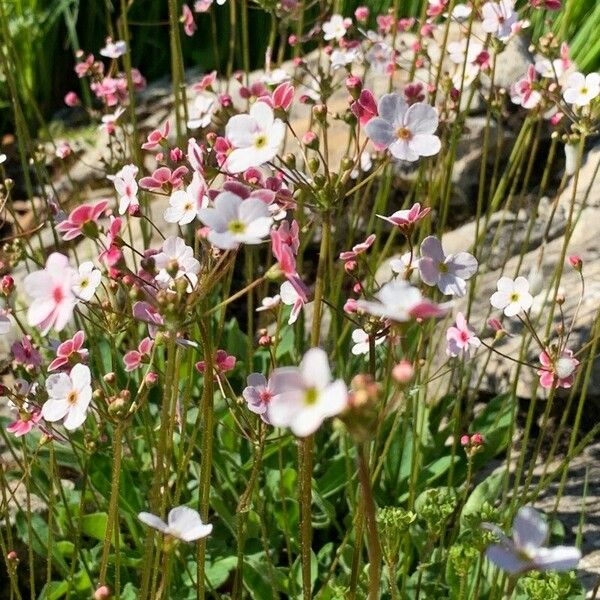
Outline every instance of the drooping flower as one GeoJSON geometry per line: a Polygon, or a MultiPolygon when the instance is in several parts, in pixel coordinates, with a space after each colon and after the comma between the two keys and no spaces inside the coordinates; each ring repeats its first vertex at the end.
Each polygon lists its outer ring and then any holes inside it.
{"type": "Polygon", "coordinates": [[[428,207],[421,208],[421,204],[417,202],[409,209],[398,210],[391,215],[390,216],[378,215],[377,216],[387,221],[401,230],[403,234],[407,236],[412,230],[418,221],[420,221],[428,215],[431,209],[428,207]]]}
{"type": "Polygon", "coordinates": [[[85,261],[79,265],[78,272],[74,274],[73,279],[72,289],[77,299],[85,301],[90,301],[101,282],[101,271],[95,267],[92,261],[85,261]]]}
{"type": "Polygon", "coordinates": [[[265,422],[269,423],[268,418],[266,414],[268,406],[274,395],[270,381],[263,375],[259,373],[252,373],[247,378],[247,385],[243,391],[242,395],[247,404],[249,410],[254,413],[260,415],[265,422]]]}
{"type": "Polygon", "coordinates": [[[147,323],[150,337],[155,337],[158,328],[164,324],[164,320],[156,308],[147,302],[139,301],[132,306],[132,312],[135,319],[147,323]]]}
{"type": "Polygon", "coordinates": [[[280,305],[281,301],[281,295],[277,294],[272,297],[267,296],[261,300],[261,305],[255,309],[257,313],[258,312],[262,312],[276,309],[280,305]]]}
{"type": "Polygon", "coordinates": [[[137,350],[133,350],[126,353],[123,358],[123,361],[125,365],[125,371],[130,372],[138,368],[142,363],[145,357],[149,356],[155,341],[149,337],[145,337],[139,344],[137,350]]]}
{"type": "Polygon", "coordinates": [[[292,309],[288,320],[288,324],[291,325],[295,323],[299,315],[307,300],[307,298],[304,294],[300,294],[289,280],[282,283],[280,289],[280,295],[281,300],[285,305],[292,306],[292,309]]]}
{"type": "Polygon", "coordinates": [[[269,233],[272,222],[268,207],[263,201],[257,198],[249,198],[245,200],[231,192],[223,191],[215,199],[212,207],[202,208],[198,213],[199,218],[210,230],[208,237],[209,242],[218,248],[227,250],[238,247],[240,243],[249,244],[260,244],[269,233]]]}
{"type": "MultiPolygon", "coordinates": [[[[234,369],[237,361],[236,357],[228,354],[226,350],[220,349],[216,351],[214,358],[213,369],[216,374],[223,374],[234,369]]],[[[204,374],[206,370],[206,362],[203,360],[196,363],[195,367],[200,373],[204,374]]]]}
{"type": "Polygon", "coordinates": [[[56,354],[56,358],[52,361],[48,367],[48,372],[54,371],[62,368],[67,365],[87,360],[88,355],[88,351],[82,347],[85,340],[85,333],[81,330],[76,332],[72,338],[63,342],[57,347],[56,354]]]}
{"type": "Polygon", "coordinates": [[[38,424],[42,417],[40,410],[35,408],[28,409],[22,408],[19,412],[18,418],[7,426],[6,430],[17,438],[27,434],[38,424]]]}
{"type": "Polygon", "coordinates": [[[109,267],[113,266],[121,259],[122,255],[118,241],[120,230],[122,223],[122,219],[119,217],[110,216],[110,223],[103,244],[105,249],[98,255],[98,260],[103,262],[109,267]]]}
{"type": "Polygon", "coordinates": [[[525,76],[514,84],[511,88],[511,99],[513,103],[523,106],[523,108],[529,109],[533,108],[539,104],[542,98],[541,94],[536,88],[536,71],[534,65],[530,65],[525,76]]]}
{"type": "MultiPolygon", "coordinates": [[[[359,328],[352,331],[352,340],[354,344],[351,350],[352,354],[357,355],[363,355],[368,354],[370,350],[369,336],[363,329],[359,328]]],[[[385,342],[385,337],[380,337],[375,338],[375,346],[378,346],[385,342]]]]}
{"type": "Polygon", "coordinates": [[[419,270],[422,281],[428,285],[437,287],[444,294],[462,297],[466,292],[466,281],[477,272],[478,263],[474,256],[466,252],[461,252],[445,256],[441,242],[434,236],[429,236],[423,240],[420,248],[421,252],[421,257],[419,261],[419,270]]]}
{"type": "Polygon", "coordinates": [[[416,103],[409,106],[401,95],[396,93],[384,95],[379,101],[378,106],[379,116],[370,120],[365,127],[365,131],[370,139],[382,148],[387,148],[395,158],[412,162],[418,160],[419,156],[431,156],[437,154],[441,147],[440,139],[434,133],[438,126],[438,116],[435,108],[423,103],[416,103]]]}
{"type": "Polygon", "coordinates": [[[373,94],[369,89],[363,89],[360,93],[358,99],[351,104],[351,111],[359,120],[361,127],[364,127],[372,119],[378,115],[377,103],[373,94]]]}
{"type": "Polygon", "coordinates": [[[208,191],[206,183],[202,175],[197,171],[195,171],[190,184],[185,190],[179,190],[173,193],[169,200],[169,207],[165,210],[164,217],[166,222],[171,223],[176,223],[183,225],[190,223],[198,216],[199,210],[208,206],[209,202],[208,191]]]}
{"type": "Polygon", "coordinates": [[[26,276],[23,283],[25,292],[32,300],[28,308],[27,317],[29,325],[40,328],[43,336],[52,328],[60,332],[72,318],[73,310],[77,300],[72,288],[75,271],[70,265],[67,257],[59,253],[52,253],[48,258],[44,269],[33,272],[26,276]]]}
{"type": "Polygon", "coordinates": [[[212,118],[217,106],[216,97],[205,94],[199,94],[194,100],[190,112],[191,114],[187,124],[189,129],[205,128],[211,124],[212,118]]]}
{"type": "Polygon", "coordinates": [[[550,349],[546,349],[540,353],[539,358],[542,368],[537,371],[540,381],[540,385],[546,389],[550,389],[554,386],[568,389],[572,387],[575,377],[575,371],[581,362],[575,358],[572,350],[565,347],[558,356],[550,349]]]}
{"type": "Polygon", "coordinates": [[[213,524],[204,524],[198,512],[186,506],[179,506],[170,510],[166,523],[156,515],[146,512],[142,512],[138,514],[138,519],[147,525],[159,531],[165,535],[173,537],[186,542],[192,542],[208,536],[212,532],[213,524]]]}
{"type": "Polygon", "coordinates": [[[108,179],[112,181],[119,196],[119,214],[124,215],[131,206],[137,206],[139,203],[137,198],[138,186],[136,179],[138,172],[138,167],[133,164],[126,164],[114,175],[109,175],[108,179]]]}
{"type": "Polygon", "coordinates": [[[61,222],[56,226],[56,230],[63,234],[63,240],[69,241],[74,239],[81,235],[86,235],[93,238],[98,236],[98,231],[97,223],[99,218],[107,208],[108,204],[108,200],[103,200],[93,204],[84,204],[77,207],[69,214],[68,218],[61,222]]]}
{"type": "Polygon", "coordinates": [[[38,368],[42,362],[41,356],[38,350],[33,346],[30,336],[25,336],[20,340],[13,342],[11,346],[11,351],[14,361],[28,369],[38,368]]]}
{"type": "Polygon", "coordinates": [[[347,251],[341,252],[339,256],[340,260],[346,261],[351,260],[355,260],[359,255],[364,253],[371,247],[374,242],[376,238],[376,234],[370,234],[364,242],[354,245],[351,251],[347,251]]]}
{"type": "Polygon", "coordinates": [[[307,351],[298,367],[283,367],[274,370],[271,376],[271,388],[274,394],[267,407],[267,417],[274,426],[290,428],[295,435],[304,437],[316,431],[325,419],[341,413],[348,405],[348,393],[346,385],[341,379],[333,381],[326,352],[319,348],[313,348],[307,351]]]}
{"type": "Polygon", "coordinates": [[[153,257],[158,273],[155,278],[157,282],[165,286],[169,286],[175,281],[181,278],[185,278],[188,282],[187,289],[188,293],[192,291],[197,282],[200,269],[200,263],[194,257],[193,248],[185,244],[184,239],[174,236],[170,236],[163,243],[161,251],[153,257]]]}
{"type": "Polygon", "coordinates": [[[429,318],[443,316],[447,311],[447,306],[436,304],[423,297],[420,291],[404,280],[394,280],[382,286],[382,287],[375,295],[375,300],[370,301],[362,300],[357,300],[357,308],[371,315],[390,319],[399,322],[405,322],[415,318],[429,318]]]}
{"type": "Polygon", "coordinates": [[[170,122],[166,121],[164,125],[162,130],[158,129],[153,130],[147,137],[147,141],[142,145],[142,149],[148,150],[152,150],[158,146],[162,144],[167,142],[168,135],[170,130],[170,122]]]}
{"type": "Polygon", "coordinates": [[[480,339],[470,330],[467,322],[462,312],[456,314],[456,321],[455,326],[449,327],[446,334],[447,344],[447,354],[454,357],[459,356],[465,359],[469,358],[471,350],[478,348],[481,344],[480,339]]]}
{"type": "Polygon", "coordinates": [[[580,107],[587,106],[595,98],[600,94],[600,74],[595,72],[585,75],[579,72],[575,72],[568,77],[563,95],[565,102],[580,107]]]}
{"type": "Polygon", "coordinates": [[[533,298],[529,291],[529,281],[521,275],[514,280],[508,277],[504,276],[497,281],[497,290],[491,297],[490,302],[493,307],[502,310],[506,316],[511,317],[516,316],[519,312],[529,310],[533,303],[533,298]]]}
{"type": "Polygon", "coordinates": [[[182,21],[185,34],[190,37],[194,34],[197,28],[192,11],[187,4],[183,4],[182,8],[182,12],[181,21],[182,21]]]}
{"type": "Polygon", "coordinates": [[[490,530],[498,536],[499,543],[490,545],[486,551],[487,558],[500,568],[511,574],[517,574],[532,570],[546,571],[544,570],[566,571],[576,568],[581,557],[579,548],[567,546],[558,546],[550,548],[545,546],[549,533],[548,525],[539,512],[529,506],[520,508],[513,522],[512,539],[508,538],[497,526],[490,524],[485,524],[486,529],[490,530]]]}
{"type": "Polygon", "coordinates": [[[62,420],[66,429],[73,430],[81,426],[85,420],[87,414],[87,410],[92,398],[91,375],[89,368],[82,364],[76,364],[69,374],[61,373],[50,375],[46,381],[46,388],[49,397],[42,407],[42,417],[49,422],[54,422],[62,420]]]}
{"type": "Polygon", "coordinates": [[[225,169],[231,173],[240,173],[251,167],[257,167],[273,159],[279,150],[285,136],[285,125],[280,119],[276,119],[270,106],[263,102],[254,102],[248,114],[235,115],[226,124],[225,137],[230,141],[234,148],[228,155],[224,165],[225,169]]]}

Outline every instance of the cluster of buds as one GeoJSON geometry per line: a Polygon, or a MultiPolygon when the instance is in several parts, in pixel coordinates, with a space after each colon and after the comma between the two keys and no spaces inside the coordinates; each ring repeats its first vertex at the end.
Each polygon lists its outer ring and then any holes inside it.
{"type": "Polygon", "coordinates": [[[479,433],[475,433],[471,435],[466,434],[461,436],[460,441],[462,447],[464,448],[467,455],[470,458],[483,449],[484,441],[483,436],[479,433]]]}

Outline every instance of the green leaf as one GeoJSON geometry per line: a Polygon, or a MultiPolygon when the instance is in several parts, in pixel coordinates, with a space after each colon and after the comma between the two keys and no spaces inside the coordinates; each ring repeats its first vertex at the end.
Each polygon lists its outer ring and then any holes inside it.
{"type": "Polygon", "coordinates": [[[101,512],[86,515],[81,518],[81,529],[83,533],[91,537],[100,541],[104,541],[106,533],[108,518],[107,513],[101,512]]]}
{"type": "Polygon", "coordinates": [[[230,556],[215,561],[206,568],[206,576],[211,586],[216,589],[225,583],[229,577],[229,575],[235,567],[237,563],[237,558],[234,556],[230,556]]]}
{"type": "Polygon", "coordinates": [[[59,582],[51,582],[44,586],[39,595],[37,600],[57,600],[65,596],[67,592],[68,588],[68,583],[65,581],[61,581],[59,582]]]}
{"type": "Polygon", "coordinates": [[[504,468],[493,473],[483,481],[475,487],[469,496],[461,512],[460,520],[461,530],[465,527],[467,517],[479,513],[484,503],[487,502],[493,505],[501,490],[504,479],[506,473],[504,468]]]}

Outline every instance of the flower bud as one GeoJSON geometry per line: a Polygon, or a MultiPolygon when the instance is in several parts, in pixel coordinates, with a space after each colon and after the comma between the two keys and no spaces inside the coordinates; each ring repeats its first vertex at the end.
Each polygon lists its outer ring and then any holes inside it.
{"type": "Polygon", "coordinates": [[[93,596],[93,600],[108,600],[112,597],[112,593],[109,587],[105,585],[100,585],[95,591],[93,596]]]}
{"type": "Polygon", "coordinates": [[[1,278],[0,284],[0,289],[3,295],[7,297],[14,291],[15,287],[14,279],[10,275],[6,275],[1,278]]]}
{"type": "Polygon", "coordinates": [[[572,255],[568,257],[569,262],[574,269],[580,272],[581,272],[583,264],[583,262],[580,256],[578,255],[572,255]]]}
{"type": "Polygon", "coordinates": [[[323,104],[317,104],[312,108],[313,115],[317,121],[321,123],[325,122],[327,114],[327,106],[323,104]]]}
{"type": "Polygon", "coordinates": [[[155,372],[151,371],[145,375],[144,381],[146,386],[148,387],[152,387],[156,384],[158,380],[158,376],[155,372]]]}
{"type": "Polygon", "coordinates": [[[410,382],[413,378],[415,374],[414,367],[410,361],[403,359],[393,367],[392,372],[392,376],[396,382],[403,384],[410,382]]]}
{"type": "Polygon", "coordinates": [[[113,372],[108,372],[110,373],[106,373],[103,377],[104,382],[110,385],[114,384],[116,380],[116,374],[113,372]]]}
{"type": "Polygon", "coordinates": [[[316,151],[319,147],[319,140],[317,135],[312,131],[307,131],[302,138],[302,143],[308,148],[316,151]]]}

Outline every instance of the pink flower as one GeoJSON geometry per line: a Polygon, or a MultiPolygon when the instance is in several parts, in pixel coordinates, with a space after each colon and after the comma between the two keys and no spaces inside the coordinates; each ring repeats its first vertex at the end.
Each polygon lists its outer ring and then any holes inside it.
{"type": "MultiPolygon", "coordinates": [[[[233,370],[235,367],[236,361],[236,357],[232,355],[228,355],[225,350],[219,349],[215,354],[213,367],[216,374],[221,374],[233,370]]],[[[206,367],[205,361],[198,361],[195,366],[198,371],[203,374],[205,373],[206,367]]]]}
{"type": "Polygon", "coordinates": [[[158,327],[164,325],[164,318],[158,313],[157,309],[147,302],[141,301],[137,301],[133,306],[132,312],[135,319],[145,322],[149,325],[149,333],[150,337],[155,337],[158,327]]]}
{"type": "Polygon", "coordinates": [[[72,107],[77,106],[80,102],[79,98],[75,92],[74,91],[70,91],[65,95],[64,100],[65,104],[70,107],[72,107]]]}
{"type": "Polygon", "coordinates": [[[299,238],[299,226],[296,220],[292,220],[291,224],[287,221],[283,221],[280,225],[278,229],[271,231],[271,237],[274,255],[279,255],[281,246],[285,245],[289,246],[295,255],[298,251],[300,243],[299,238]]]}
{"type": "Polygon", "coordinates": [[[470,354],[471,349],[475,349],[480,347],[481,343],[479,339],[469,328],[463,313],[459,312],[456,317],[456,325],[448,328],[446,336],[447,342],[447,354],[450,356],[457,356],[462,355],[463,359],[468,359],[470,354]]]}
{"type": "Polygon", "coordinates": [[[538,105],[542,98],[540,92],[536,90],[536,71],[534,65],[530,65],[525,76],[514,84],[511,88],[511,99],[513,103],[523,106],[523,108],[530,109],[538,105]]]}
{"type": "Polygon", "coordinates": [[[158,129],[153,130],[148,136],[146,142],[142,145],[142,149],[151,150],[162,144],[167,141],[167,139],[170,129],[170,124],[167,120],[162,130],[158,129]]]}
{"type": "Polygon", "coordinates": [[[397,211],[388,217],[380,215],[377,216],[387,221],[398,228],[406,235],[411,232],[417,222],[426,217],[430,213],[430,208],[427,207],[421,208],[420,203],[415,203],[411,208],[397,211]]]}
{"type": "Polygon", "coordinates": [[[53,327],[56,331],[61,331],[71,319],[77,299],[72,290],[72,283],[76,272],[70,265],[67,257],[59,253],[52,253],[48,258],[44,269],[30,273],[24,280],[24,288],[26,293],[32,300],[27,313],[27,319],[30,326],[39,327],[43,336],[53,327]]]}
{"type": "Polygon", "coordinates": [[[48,372],[60,369],[68,365],[72,365],[78,362],[87,360],[88,352],[87,350],[82,348],[85,338],[84,332],[80,329],[72,338],[61,343],[56,350],[56,358],[52,361],[48,367],[48,372]]]}
{"type": "Polygon", "coordinates": [[[119,214],[123,215],[132,206],[137,206],[139,203],[137,197],[138,185],[135,179],[138,173],[138,167],[133,164],[126,164],[114,175],[109,175],[107,178],[112,181],[119,196],[119,214]]]}
{"type": "Polygon", "coordinates": [[[367,251],[371,247],[374,242],[376,238],[376,234],[371,234],[365,241],[355,245],[351,251],[347,251],[340,253],[339,258],[344,261],[354,260],[359,255],[367,251]]]}
{"type": "Polygon", "coordinates": [[[39,367],[42,361],[41,356],[37,349],[32,344],[29,336],[24,336],[21,341],[15,341],[11,346],[11,352],[16,363],[20,364],[29,369],[39,367]]]}
{"type": "Polygon", "coordinates": [[[276,87],[272,94],[267,94],[258,98],[260,101],[264,102],[274,109],[279,109],[287,111],[291,105],[293,100],[295,89],[289,82],[283,82],[276,87]]]}
{"type": "Polygon", "coordinates": [[[122,255],[119,245],[116,243],[119,236],[122,220],[119,216],[116,218],[112,216],[110,218],[110,223],[104,244],[105,248],[98,257],[98,260],[102,261],[108,266],[113,266],[121,259],[122,255]]]}
{"type": "Polygon", "coordinates": [[[184,4],[182,8],[182,15],[181,20],[183,24],[185,34],[190,37],[194,34],[197,28],[192,11],[187,4],[184,4]]]}
{"type": "Polygon", "coordinates": [[[41,412],[39,409],[33,408],[31,411],[23,409],[19,410],[19,418],[6,427],[7,431],[15,435],[15,437],[20,437],[29,433],[42,418],[41,412]]]}
{"type": "Polygon", "coordinates": [[[252,412],[261,416],[264,422],[269,423],[266,413],[268,405],[275,395],[271,387],[271,382],[267,380],[265,376],[259,373],[251,373],[247,379],[247,386],[243,391],[242,395],[247,404],[248,409],[252,412]]]}
{"type": "Polygon", "coordinates": [[[539,354],[539,358],[542,368],[536,371],[540,378],[540,384],[544,389],[549,389],[556,385],[556,387],[569,388],[573,385],[576,369],[581,362],[574,357],[573,352],[566,348],[557,357],[549,348],[539,354]]]}
{"type": "Polygon", "coordinates": [[[60,223],[56,227],[57,231],[62,232],[64,241],[69,241],[74,239],[81,235],[84,235],[91,238],[96,238],[98,234],[97,222],[99,218],[106,209],[108,205],[108,200],[103,200],[93,204],[84,204],[74,209],[70,214],[68,218],[60,223]]]}
{"type": "Polygon", "coordinates": [[[153,346],[154,342],[150,337],[145,337],[140,343],[137,350],[133,350],[126,353],[123,358],[126,372],[130,372],[138,368],[142,364],[144,357],[149,356],[153,346]]]}
{"type": "Polygon", "coordinates": [[[557,11],[555,10],[560,10],[561,6],[561,0],[529,0],[530,5],[535,9],[543,9],[552,10],[557,11]]]}
{"type": "Polygon", "coordinates": [[[357,21],[361,23],[365,23],[368,19],[369,15],[369,8],[366,6],[360,6],[355,9],[354,15],[357,21]]]}
{"type": "Polygon", "coordinates": [[[217,73],[215,70],[210,73],[203,76],[199,83],[193,85],[192,89],[195,91],[203,91],[210,90],[215,82],[217,73]]]}
{"type": "Polygon", "coordinates": [[[372,92],[367,89],[363,89],[360,94],[358,99],[351,104],[350,108],[352,112],[359,120],[361,127],[363,127],[373,118],[378,116],[378,110],[375,98],[372,92]]]}
{"type": "Polygon", "coordinates": [[[144,188],[154,191],[160,191],[169,192],[173,189],[181,186],[183,182],[183,176],[188,173],[188,168],[184,166],[180,166],[173,171],[167,167],[160,167],[153,172],[151,176],[144,177],[140,180],[139,185],[144,188]]]}

